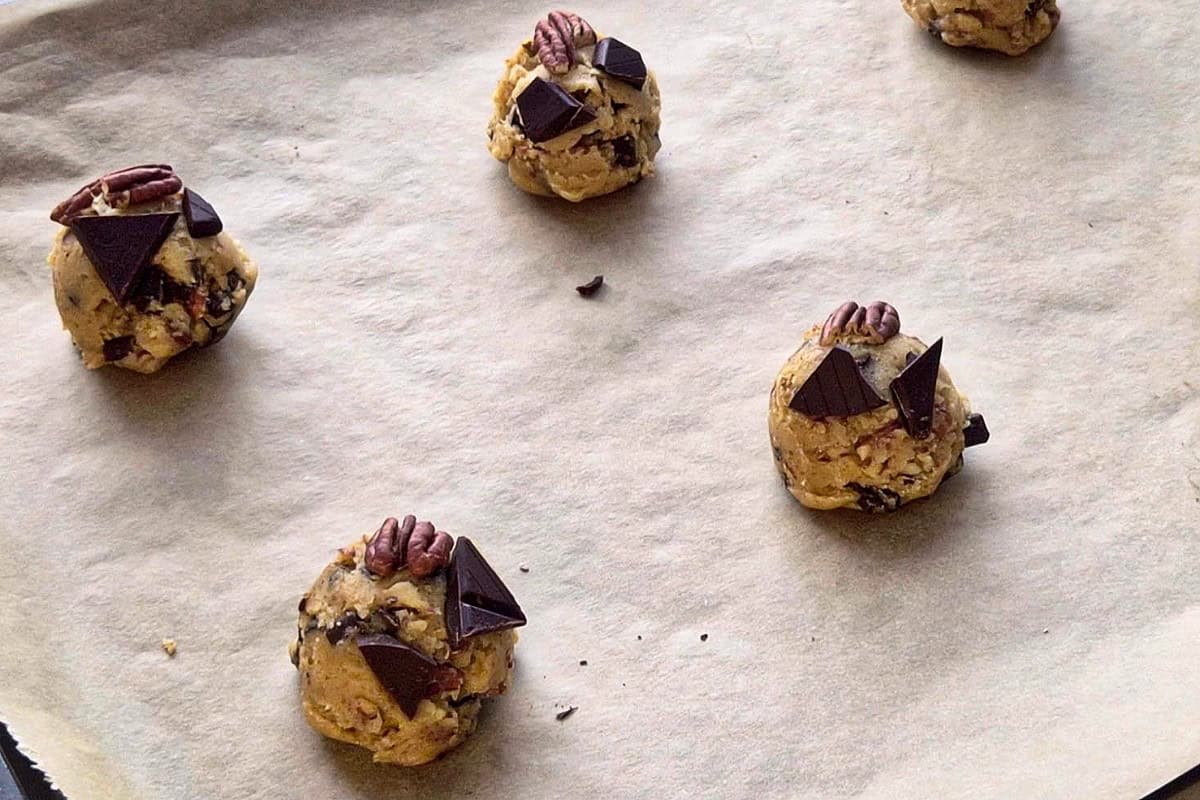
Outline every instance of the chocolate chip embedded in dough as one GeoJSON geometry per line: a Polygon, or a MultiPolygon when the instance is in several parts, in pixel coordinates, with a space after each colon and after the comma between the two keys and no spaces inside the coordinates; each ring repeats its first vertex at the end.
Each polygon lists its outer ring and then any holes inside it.
{"type": "Polygon", "coordinates": [[[67,223],[80,243],[102,281],[119,304],[124,304],[170,233],[179,214],[174,213],[140,215],[75,217],[67,223]]]}
{"type": "Polygon", "coordinates": [[[554,138],[566,132],[587,124],[597,119],[595,111],[570,95],[558,85],[535,77],[516,99],[516,106],[524,133],[533,142],[540,143],[554,138]]]}
{"type": "Polygon", "coordinates": [[[110,362],[119,361],[127,356],[133,351],[134,343],[134,336],[123,336],[109,339],[103,342],[103,353],[106,361],[110,362]]]}
{"type": "Polygon", "coordinates": [[[214,208],[197,193],[189,189],[185,189],[183,199],[183,208],[189,233],[193,238],[203,238],[215,236],[223,230],[223,225],[214,208]]]}
{"type": "Polygon", "coordinates": [[[639,90],[643,89],[647,76],[647,69],[641,54],[633,48],[615,39],[609,37],[598,42],[594,50],[593,63],[595,67],[639,90]]]}
{"type": "Polygon", "coordinates": [[[832,348],[823,360],[795,394],[789,404],[790,408],[812,418],[853,416],[886,405],[885,401],[864,378],[851,352],[843,346],[839,345],[832,348]]]}
{"type": "Polygon", "coordinates": [[[446,626],[452,650],[459,649],[468,637],[526,625],[527,620],[512,594],[468,538],[459,536],[449,564],[444,612],[446,626]]]}
{"type": "Polygon", "coordinates": [[[909,363],[891,383],[892,396],[906,430],[914,439],[924,439],[931,435],[936,394],[943,340],[939,338],[933,345],[909,363]]]}

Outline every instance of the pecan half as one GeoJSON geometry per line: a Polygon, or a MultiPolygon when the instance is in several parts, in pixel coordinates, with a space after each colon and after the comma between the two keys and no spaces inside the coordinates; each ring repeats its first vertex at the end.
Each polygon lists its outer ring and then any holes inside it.
{"type": "Polygon", "coordinates": [[[391,517],[387,518],[368,542],[364,557],[364,564],[370,572],[384,578],[391,577],[399,567],[403,566],[405,549],[416,522],[415,516],[407,515],[402,523],[391,517]]]}
{"type": "Polygon", "coordinates": [[[551,74],[564,74],[575,64],[575,52],[577,48],[595,44],[597,39],[594,29],[584,20],[574,13],[559,11],[551,11],[547,18],[538,22],[535,28],[533,41],[539,60],[551,74]]]}
{"type": "Polygon", "coordinates": [[[54,208],[50,216],[51,220],[63,224],[89,208],[97,197],[103,197],[111,207],[121,209],[171,196],[182,189],[183,184],[170,165],[139,165],[109,173],[86,185],[69,198],[54,208]]]}
{"type": "Polygon", "coordinates": [[[833,345],[843,335],[866,337],[870,343],[881,344],[900,332],[900,321],[897,310],[889,304],[879,301],[867,306],[861,306],[850,300],[837,308],[827,319],[822,329],[819,343],[823,346],[833,345]]]}
{"type": "Polygon", "coordinates": [[[414,577],[425,577],[432,574],[449,563],[453,542],[452,538],[446,532],[436,531],[432,523],[423,521],[416,524],[405,550],[405,564],[414,577]]]}

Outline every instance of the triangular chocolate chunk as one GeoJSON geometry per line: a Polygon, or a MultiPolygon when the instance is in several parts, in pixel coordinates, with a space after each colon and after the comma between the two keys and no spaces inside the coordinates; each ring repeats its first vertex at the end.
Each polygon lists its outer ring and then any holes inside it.
{"type": "Polygon", "coordinates": [[[414,718],[421,700],[429,696],[434,679],[437,662],[423,653],[391,636],[383,634],[357,636],[355,641],[364,658],[374,674],[409,719],[414,718]]]}
{"type": "Polygon", "coordinates": [[[983,444],[990,440],[990,433],[982,414],[973,413],[968,416],[967,421],[967,425],[964,429],[965,447],[971,447],[983,444]]]}
{"type": "Polygon", "coordinates": [[[532,142],[544,142],[597,119],[595,111],[570,95],[558,85],[535,77],[515,100],[523,132],[532,142]]]}
{"type": "Polygon", "coordinates": [[[193,238],[202,238],[215,236],[223,230],[223,225],[214,208],[198,194],[189,189],[185,189],[183,199],[183,209],[189,233],[193,238]]]}
{"type": "Polygon", "coordinates": [[[472,636],[525,625],[526,618],[512,594],[488,564],[470,540],[459,536],[448,569],[445,621],[452,649],[458,650],[464,641],[472,636]]]}
{"type": "Polygon", "coordinates": [[[885,401],[865,379],[851,352],[841,345],[833,347],[815,370],[795,394],[789,404],[790,408],[812,418],[853,416],[886,405],[885,401]]]}
{"type": "Polygon", "coordinates": [[[605,38],[596,45],[593,58],[594,66],[612,76],[641,90],[647,77],[647,69],[640,53],[636,50],[613,38],[605,38]]]}
{"type": "Polygon", "coordinates": [[[906,430],[915,439],[927,438],[931,433],[943,339],[939,339],[918,357],[912,360],[890,384],[892,396],[906,430]]]}
{"type": "Polygon", "coordinates": [[[179,213],[161,213],[145,215],[77,217],[69,221],[69,227],[80,242],[97,273],[118,303],[124,304],[131,291],[138,283],[142,273],[151,262],[174,226],[179,213]]]}

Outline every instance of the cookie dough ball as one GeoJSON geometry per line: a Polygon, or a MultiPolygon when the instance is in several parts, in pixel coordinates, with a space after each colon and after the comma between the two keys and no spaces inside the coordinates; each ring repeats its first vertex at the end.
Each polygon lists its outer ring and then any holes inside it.
{"type": "Polygon", "coordinates": [[[372,537],[365,537],[341,551],[300,602],[299,635],[290,652],[299,671],[303,711],[310,726],[323,735],[372,750],[376,762],[413,766],[431,761],[463,742],[476,727],[482,699],[504,693],[510,680],[517,627],[527,620],[513,597],[469,539],[460,536],[455,544],[449,535],[409,515],[401,522],[389,517],[372,537]]]}
{"type": "Polygon", "coordinates": [[[824,324],[805,332],[802,343],[777,376],[770,395],[769,427],[775,462],[789,491],[804,505],[816,509],[852,508],[873,512],[893,511],[906,503],[932,494],[942,482],[961,467],[963,447],[985,442],[989,436],[982,416],[971,414],[968,400],[959,393],[940,362],[942,339],[928,347],[917,338],[901,334],[898,313],[885,302],[862,307],[850,301],[839,308],[824,324]]]}
{"type": "Polygon", "coordinates": [[[52,274],[56,302],[65,329],[69,331],[88,369],[110,364],[144,373],[155,373],[171,358],[192,347],[207,347],[223,338],[245,304],[257,280],[257,267],[227,233],[213,208],[196,193],[183,187],[181,179],[166,165],[146,165],[110,173],[88,185],[53,210],[51,218],[62,225],[48,259],[52,274]]]}
{"type": "Polygon", "coordinates": [[[639,52],[615,39],[598,37],[588,23],[571,13],[553,12],[536,26],[534,37],[524,42],[506,63],[505,72],[494,93],[494,114],[488,129],[491,155],[508,165],[509,176],[518,187],[532,194],[561,197],[573,202],[613,192],[654,174],[654,159],[660,147],[660,94],[654,75],[647,70],[639,52]]]}
{"type": "Polygon", "coordinates": [[[958,47],[971,47],[995,50],[1011,55],[1020,55],[1049,37],[1059,22],[1060,13],[1056,6],[1056,0],[900,0],[904,9],[914,21],[947,44],[958,47]]]}

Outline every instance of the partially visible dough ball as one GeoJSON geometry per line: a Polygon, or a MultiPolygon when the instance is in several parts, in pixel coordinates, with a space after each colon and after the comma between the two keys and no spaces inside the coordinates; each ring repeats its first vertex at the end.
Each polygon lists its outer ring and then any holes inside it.
{"type": "Polygon", "coordinates": [[[101,186],[104,178],[92,185],[95,194],[85,206],[74,209],[59,220],[63,223],[48,258],[56,301],[64,328],[69,331],[86,367],[93,369],[109,364],[148,374],[163,367],[169,359],[191,348],[210,346],[223,338],[243,308],[257,281],[257,267],[235,240],[221,230],[215,216],[208,220],[209,228],[194,236],[189,230],[182,188],[145,202],[115,203],[114,194],[101,186]],[[162,243],[143,266],[120,263],[121,247],[111,246],[122,231],[96,233],[97,243],[114,261],[106,282],[84,246],[79,231],[95,217],[132,217],[176,214],[162,243]],[[124,298],[118,299],[109,283],[130,277],[124,298]]]}
{"type": "MultiPolygon", "coordinates": [[[[414,574],[413,559],[385,577],[372,571],[368,548],[379,532],[340,551],[337,558],[323,571],[300,604],[299,635],[292,647],[292,658],[299,670],[303,711],[310,726],[325,736],[372,750],[376,762],[412,766],[429,762],[463,742],[475,729],[484,698],[504,694],[510,682],[517,634],[510,628],[524,623],[524,617],[510,596],[496,607],[509,616],[483,630],[462,637],[464,620],[454,612],[455,588],[463,582],[449,576],[466,568],[459,561],[479,555],[469,540],[460,537],[449,565],[443,558],[432,574],[414,574]],[[369,662],[372,651],[380,661],[369,662]]],[[[410,517],[398,526],[429,526],[410,517]]]]}
{"type": "Polygon", "coordinates": [[[934,493],[941,483],[959,468],[969,426],[976,444],[987,440],[981,416],[973,423],[968,400],[957,391],[947,371],[940,365],[932,382],[932,412],[928,435],[916,437],[909,432],[892,392],[892,384],[908,364],[929,348],[917,338],[898,333],[898,316],[895,332],[884,341],[868,332],[839,332],[822,344],[822,326],[815,326],[805,333],[800,347],[779,372],[769,398],[769,428],[775,463],[789,491],[804,505],[816,509],[850,508],[872,512],[894,511],[902,505],[934,493]],[[836,346],[849,352],[840,374],[858,372],[869,388],[863,390],[877,407],[850,414],[810,414],[797,410],[793,400],[836,346]]]}
{"type": "Polygon", "coordinates": [[[574,48],[570,67],[560,74],[552,72],[541,62],[534,40],[526,40],[505,63],[505,71],[493,95],[494,113],[488,127],[490,154],[507,165],[511,180],[524,191],[543,196],[557,196],[575,202],[616,191],[654,174],[654,159],[661,146],[659,136],[661,99],[654,74],[646,70],[640,86],[606,72],[596,64],[597,47],[608,47],[615,53],[619,44],[603,44],[603,36],[600,44],[587,44],[574,48]],[[577,119],[589,120],[542,140],[540,131],[531,129],[532,120],[522,120],[517,101],[527,90],[551,92],[536,82],[544,81],[582,105],[585,109],[577,119]]]}
{"type": "Polygon", "coordinates": [[[901,0],[904,9],[917,23],[947,44],[958,47],[971,47],[995,50],[1011,55],[1020,55],[1048,38],[1057,26],[1061,15],[1054,0],[901,0]]]}

